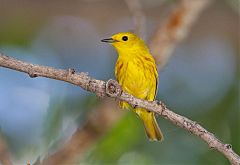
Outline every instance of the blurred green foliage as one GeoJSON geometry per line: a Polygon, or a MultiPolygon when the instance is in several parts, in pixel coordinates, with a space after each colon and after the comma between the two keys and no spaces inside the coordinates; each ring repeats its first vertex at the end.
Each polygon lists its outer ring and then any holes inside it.
{"type": "Polygon", "coordinates": [[[91,163],[95,164],[96,163],[102,164],[107,163],[112,163],[117,161],[121,156],[122,155],[130,150],[134,149],[137,144],[143,139],[140,135],[142,134],[138,133],[141,131],[142,126],[140,122],[133,113],[128,113],[112,128],[113,129],[109,132],[96,143],[98,144],[94,148],[88,159],[91,165],[91,163]]]}

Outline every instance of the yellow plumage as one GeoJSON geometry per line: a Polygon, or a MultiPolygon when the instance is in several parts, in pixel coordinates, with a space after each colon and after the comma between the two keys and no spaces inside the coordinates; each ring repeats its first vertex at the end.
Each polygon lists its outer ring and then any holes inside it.
{"type": "MultiPolygon", "coordinates": [[[[129,93],[138,98],[147,100],[152,101],[154,100],[156,95],[158,83],[158,75],[154,58],[153,58],[148,49],[145,45],[144,41],[134,34],[130,32],[124,32],[113,35],[111,38],[102,40],[103,42],[107,42],[112,44],[116,49],[119,56],[115,68],[115,73],[117,80],[122,87],[123,90],[129,93]]],[[[160,130],[156,121],[154,113],[141,108],[136,108],[132,110],[134,110],[143,121],[146,132],[149,139],[159,141],[163,140],[163,136],[160,130]]],[[[130,108],[129,104],[125,102],[120,102],[121,108],[130,108]]]]}

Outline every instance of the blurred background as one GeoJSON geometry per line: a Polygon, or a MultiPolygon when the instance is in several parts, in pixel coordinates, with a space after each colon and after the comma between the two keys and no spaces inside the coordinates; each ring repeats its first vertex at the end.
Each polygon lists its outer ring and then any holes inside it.
{"type": "MultiPolygon", "coordinates": [[[[116,107],[117,102],[111,99],[99,99],[94,95],[70,84],[44,78],[31,79],[25,74],[0,67],[0,142],[14,164],[38,163],[67,146],[72,149],[73,154],[65,154],[65,159],[75,159],[78,164],[141,164],[162,164],[166,165],[175,164],[229,164],[227,160],[219,153],[209,148],[203,141],[159,116],[157,119],[166,138],[162,143],[150,142],[146,137],[141,121],[130,111],[123,112],[116,107]],[[71,143],[74,136],[78,139],[78,143],[71,143]]],[[[178,45],[165,67],[159,71],[160,78],[157,99],[164,101],[171,110],[196,121],[224,142],[232,144],[234,150],[240,155],[240,115],[239,92],[239,20],[240,8],[238,0],[219,0],[214,2],[203,11],[189,32],[185,40],[178,45]]],[[[113,0],[74,0],[70,1],[62,0],[41,1],[33,0],[0,0],[0,51],[5,54],[28,62],[65,69],[72,68],[79,72],[88,72],[90,76],[104,81],[114,77],[114,67],[117,55],[114,49],[109,45],[100,42],[101,39],[106,38],[117,32],[133,30],[134,26],[131,13],[125,1],[113,0]]],[[[146,1],[140,0],[146,19],[146,30],[144,38],[148,44],[157,28],[164,20],[179,0],[152,0],[146,1]]]]}

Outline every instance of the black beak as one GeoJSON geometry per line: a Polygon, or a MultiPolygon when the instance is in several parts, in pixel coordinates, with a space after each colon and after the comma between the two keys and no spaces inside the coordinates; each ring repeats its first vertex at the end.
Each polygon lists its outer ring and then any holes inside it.
{"type": "Polygon", "coordinates": [[[111,43],[118,42],[118,41],[111,38],[106,38],[108,39],[102,39],[101,42],[111,43]]]}

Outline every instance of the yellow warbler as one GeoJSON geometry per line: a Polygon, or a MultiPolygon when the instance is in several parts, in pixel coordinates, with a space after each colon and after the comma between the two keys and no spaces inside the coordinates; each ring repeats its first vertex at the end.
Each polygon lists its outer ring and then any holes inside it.
{"type": "MultiPolygon", "coordinates": [[[[153,58],[145,44],[143,40],[133,33],[129,32],[122,32],[114,35],[110,38],[101,40],[105,42],[112,44],[116,49],[119,56],[115,67],[115,75],[117,79],[123,90],[129,93],[138,98],[143,99],[150,101],[154,100],[157,92],[158,80],[158,75],[154,58],[153,58]]],[[[138,108],[133,109],[142,120],[148,137],[150,140],[154,140],[159,141],[163,140],[163,136],[159,128],[155,118],[154,112],[151,112],[145,109],[138,108]]],[[[130,108],[129,104],[125,102],[120,102],[121,108],[130,108]]]]}

